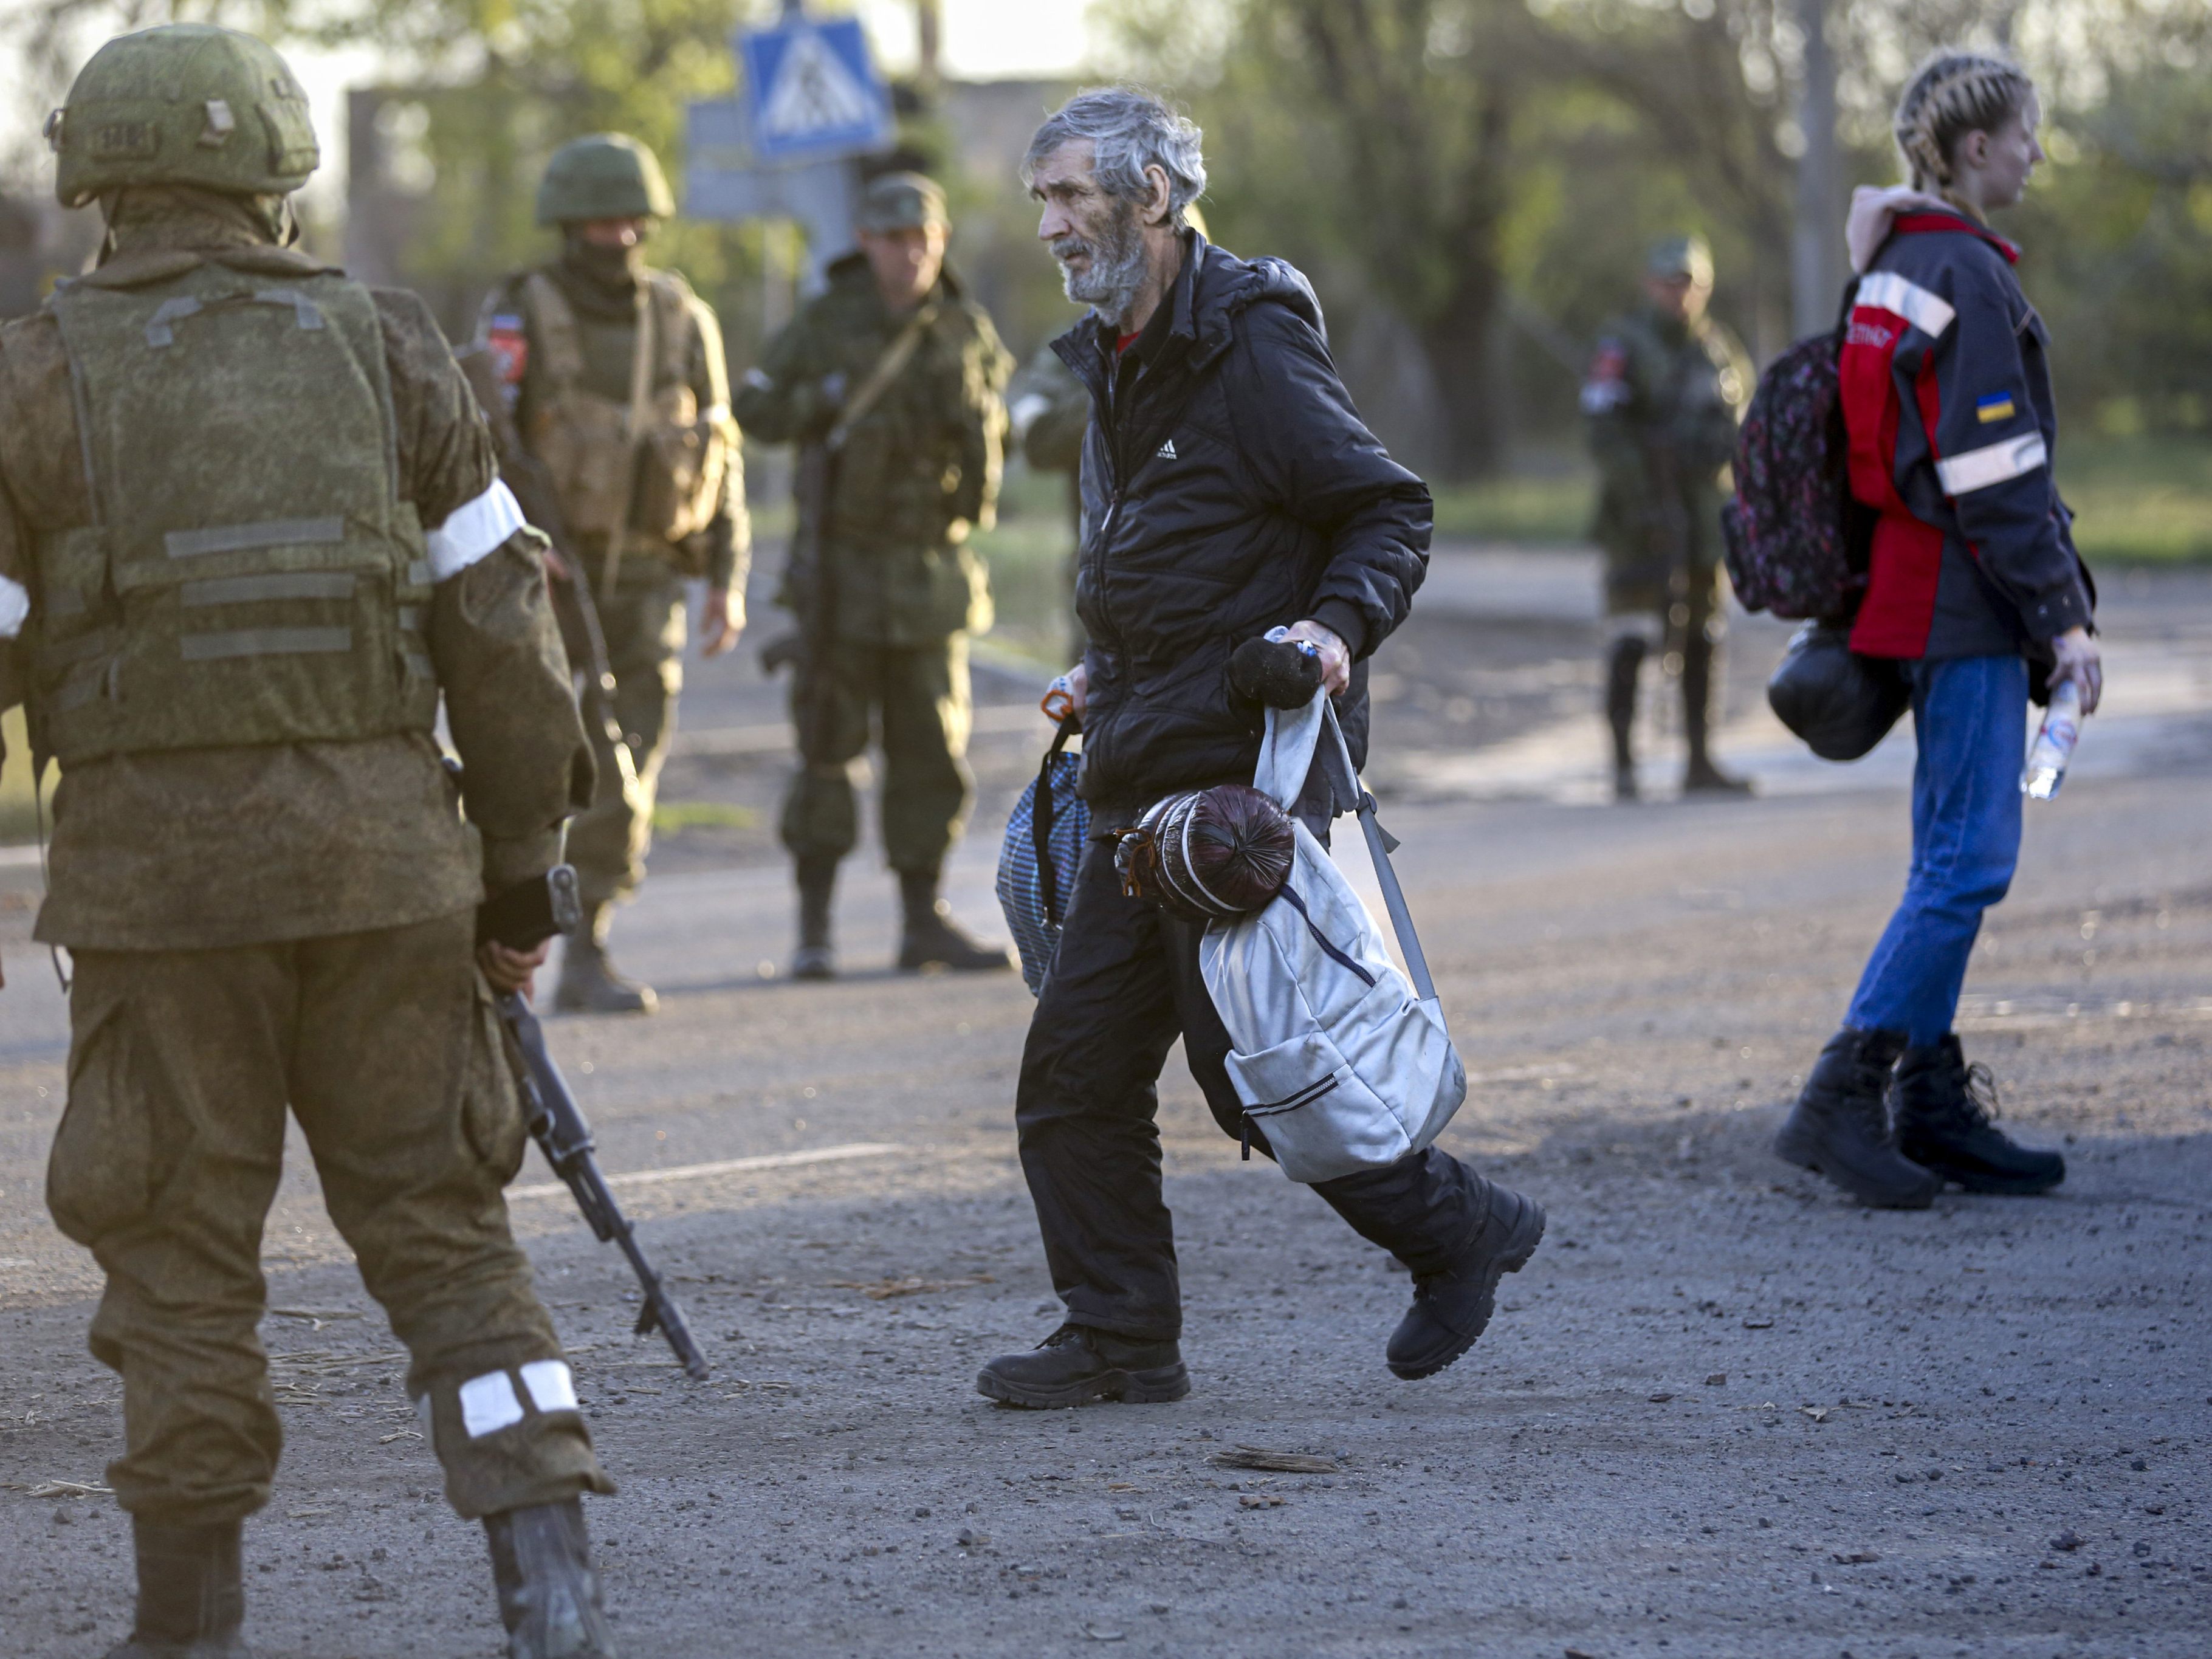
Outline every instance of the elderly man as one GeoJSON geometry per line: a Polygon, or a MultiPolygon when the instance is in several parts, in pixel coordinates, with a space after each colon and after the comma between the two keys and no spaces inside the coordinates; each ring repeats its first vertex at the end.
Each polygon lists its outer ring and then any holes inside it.
{"type": "MultiPolygon", "coordinates": [[[[1039,128],[1023,167],[1069,296],[1092,311],[1055,349],[1090,390],[1093,410],[1082,467],[1085,526],[1077,603],[1091,645],[1071,677],[1085,732],[1082,790],[1104,836],[1127,827],[1165,792],[1252,778],[1262,712],[1231,693],[1225,670],[1233,647],[1279,625],[1316,647],[1357,762],[1366,746],[1366,658],[1404,618],[1425,569],[1431,513],[1428,492],[1362,425],[1329,360],[1318,303],[1303,276],[1279,259],[1243,260],[1208,243],[1184,218],[1206,182],[1198,130],[1147,92],[1127,88],[1079,94],[1039,128]]],[[[1177,1036],[1217,1121],[1260,1149],[1223,1063],[1231,1044],[1199,974],[1199,931],[1122,892],[1108,838],[1086,848],[1056,958],[1031,1023],[1017,1093],[1019,1148],[1066,1321],[1035,1351],[992,1360],[977,1381],[986,1396],[1025,1407],[1178,1400],[1188,1392],[1171,1220],[1162,1200],[1156,1079],[1177,1036]]],[[[1408,1380],[1438,1372],[1469,1349],[1489,1320],[1499,1276],[1523,1266],[1541,1237],[1543,1210],[1431,1147],[1389,1168],[1316,1183],[1316,1189],[1363,1237],[1395,1255],[1413,1273],[1415,1301],[1388,1343],[1389,1369],[1408,1380]]],[[[1327,781],[1316,773],[1300,814],[1323,832],[1333,809],[1327,781]]]]}

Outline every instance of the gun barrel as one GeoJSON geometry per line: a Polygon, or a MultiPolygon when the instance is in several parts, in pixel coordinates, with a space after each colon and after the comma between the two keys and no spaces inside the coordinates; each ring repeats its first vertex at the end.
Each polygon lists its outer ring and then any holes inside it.
{"type": "Polygon", "coordinates": [[[635,1332],[641,1336],[659,1328],[687,1375],[704,1382],[711,1370],[690,1329],[686,1317],[636,1240],[634,1225],[623,1212],[597,1164],[590,1127],[545,1046],[542,1027],[520,993],[507,993],[498,1000],[501,1018],[520,1064],[517,1076],[525,1093],[531,1133],[557,1176],[568,1186],[587,1224],[601,1242],[616,1242],[640,1283],[643,1305],[635,1332]]]}

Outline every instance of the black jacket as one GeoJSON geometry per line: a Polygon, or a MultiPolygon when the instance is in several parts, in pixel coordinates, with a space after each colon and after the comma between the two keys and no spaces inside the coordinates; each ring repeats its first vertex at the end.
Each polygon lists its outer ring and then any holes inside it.
{"type": "Polygon", "coordinates": [[[1276,626],[1313,617],[1343,635],[1356,658],[1351,685],[1337,706],[1356,763],[1364,763],[1368,722],[1366,658],[1404,618],[1425,573],[1433,514],[1426,485],[1394,461],[1361,422],[1328,355],[1319,304],[1302,274],[1280,259],[1243,261],[1189,232],[1181,274],[1140,337],[1125,351],[1095,313],[1053,345],[1091,392],[1094,405],[1082,463],[1085,532],[1076,601],[1090,639],[1082,793],[1109,828],[1173,789],[1250,780],[1264,726],[1263,710],[1231,696],[1225,665],[1234,647],[1276,626]]]}
{"type": "Polygon", "coordinates": [[[2012,272],[2017,249],[1954,212],[1903,215],[1856,290],[1840,361],[1841,387],[1854,496],[1880,514],[1873,536],[1869,587],[1850,641],[1862,653],[1905,659],[2019,653],[2046,663],[2052,637],[2091,621],[2094,591],[2072,542],[2069,513],[2057,494],[2051,468],[2057,432],[2047,364],[2048,334],[2012,272]]]}

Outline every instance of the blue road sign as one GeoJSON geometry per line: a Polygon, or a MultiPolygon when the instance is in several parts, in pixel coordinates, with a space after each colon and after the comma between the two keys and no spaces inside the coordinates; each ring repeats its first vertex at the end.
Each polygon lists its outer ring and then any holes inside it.
{"type": "Polygon", "coordinates": [[[894,123],[889,91],[875,68],[860,22],[854,19],[814,21],[794,15],[776,27],[740,33],[736,43],[744,68],[752,155],[762,162],[817,161],[884,149],[894,140],[894,123]]]}

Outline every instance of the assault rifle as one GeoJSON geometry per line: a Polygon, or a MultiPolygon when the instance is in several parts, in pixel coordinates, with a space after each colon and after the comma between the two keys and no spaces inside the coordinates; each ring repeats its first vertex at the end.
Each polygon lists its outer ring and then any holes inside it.
{"type": "Polygon", "coordinates": [[[501,474],[530,524],[547,535],[567,575],[549,581],[549,592],[570,659],[584,667],[586,715],[599,726],[615,759],[624,802],[634,805],[639,787],[635,756],[623,733],[615,703],[616,682],[597,605],[576,544],[568,534],[553,480],[546,466],[525,447],[500,384],[496,360],[483,347],[470,347],[456,356],[491,431],[501,474]]]}
{"type": "MultiPolygon", "coordinates": [[[[597,1164],[592,1133],[546,1047],[540,1024],[521,993],[503,993],[497,1000],[510,1060],[521,1091],[528,1128],[555,1174],[568,1185],[599,1241],[616,1243],[629,1262],[640,1285],[643,1303],[633,1334],[641,1337],[659,1329],[688,1376],[703,1382],[710,1370],[688,1326],[686,1317],[636,1240],[634,1224],[623,1215],[597,1164]]],[[[562,864],[543,878],[510,888],[479,909],[477,936],[521,951],[531,951],[555,933],[573,933],[582,920],[574,867],[562,864]]]]}
{"type": "Polygon", "coordinates": [[[763,646],[759,659],[763,671],[771,674],[788,665],[793,672],[798,745],[802,757],[821,751],[828,742],[830,653],[836,637],[836,588],[823,538],[838,456],[831,441],[803,443],[797,452],[793,483],[795,520],[787,556],[784,594],[796,617],[796,629],[763,646]]]}

